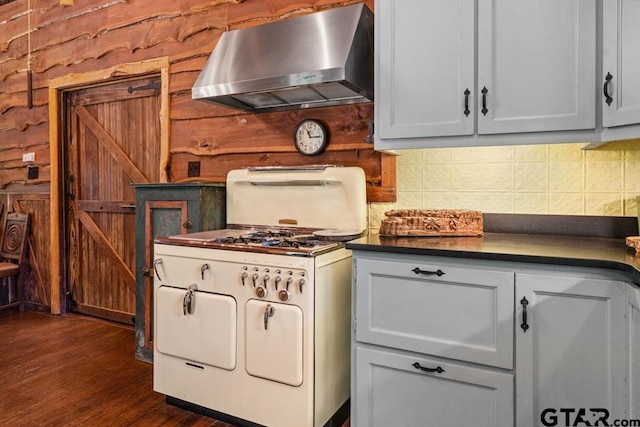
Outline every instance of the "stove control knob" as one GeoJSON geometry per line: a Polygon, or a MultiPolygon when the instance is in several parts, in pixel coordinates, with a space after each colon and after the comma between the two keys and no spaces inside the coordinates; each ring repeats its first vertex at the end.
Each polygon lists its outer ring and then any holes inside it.
{"type": "Polygon", "coordinates": [[[305,283],[305,279],[303,278],[302,277],[299,281],[299,290],[302,295],[303,290],[303,286],[305,283]]]}
{"type": "Polygon", "coordinates": [[[275,290],[278,291],[279,282],[283,279],[282,278],[281,276],[276,276],[275,281],[275,290]]]}
{"type": "Polygon", "coordinates": [[[291,296],[291,295],[290,291],[283,289],[278,292],[278,298],[283,302],[287,302],[290,300],[291,296]]]}
{"type": "Polygon", "coordinates": [[[287,302],[291,299],[291,294],[289,290],[289,285],[293,282],[293,278],[289,277],[286,282],[285,289],[279,291],[278,294],[278,298],[283,302],[287,302]]]}
{"type": "Polygon", "coordinates": [[[266,288],[267,287],[265,287],[260,286],[255,289],[255,293],[258,298],[264,298],[266,297],[268,292],[266,288]]]}
{"type": "Polygon", "coordinates": [[[241,281],[243,286],[247,285],[246,284],[246,279],[248,278],[248,274],[245,272],[243,272],[241,276],[241,281]]]}
{"type": "Polygon", "coordinates": [[[259,277],[257,273],[254,273],[252,276],[253,287],[255,288],[257,285],[258,279],[259,277]]]}

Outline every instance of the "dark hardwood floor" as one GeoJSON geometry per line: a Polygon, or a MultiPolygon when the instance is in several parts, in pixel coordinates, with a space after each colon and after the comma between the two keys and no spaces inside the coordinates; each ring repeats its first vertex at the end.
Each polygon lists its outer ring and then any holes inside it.
{"type": "Polygon", "coordinates": [[[165,396],[152,391],[152,365],[134,359],[134,330],[130,328],[75,315],[56,316],[30,311],[19,313],[15,311],[0,312],[0,426],[204,426],[227,427],[225,423],[165,404],[165,396]]]}
{"type": "MultiPolygon", "coordinates": [[[[85,427],[102,426],[162,426],[231,427],[231,425],[166,404],[164,395],[154,392],[152,386],[152,365],[134,359],[134,328],[77,315],[54,316],[39,312],[0,311],[0,426],[81,426],[85,427]]],[[[349,419],[342,427],[350,427],[349,419]]]]}

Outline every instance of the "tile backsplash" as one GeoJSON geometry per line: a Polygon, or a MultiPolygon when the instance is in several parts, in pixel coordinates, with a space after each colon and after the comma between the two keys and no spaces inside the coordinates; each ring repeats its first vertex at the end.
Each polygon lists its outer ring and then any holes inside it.
{"type": "Polygon", "coordinates": [[[392,209],[414,208],[427,209],[473,209],[488,213],[624,216],[636,216],[636,196],[640,194],[640,139],[608,143],[594,150],[583,150],[584,143],[542,145],[401,150],[397,163],[397,187],[398,195],[396,203],[373,203],[369,205],[369,227],[371,232],[377,232],[385,211],[392,209]]]}

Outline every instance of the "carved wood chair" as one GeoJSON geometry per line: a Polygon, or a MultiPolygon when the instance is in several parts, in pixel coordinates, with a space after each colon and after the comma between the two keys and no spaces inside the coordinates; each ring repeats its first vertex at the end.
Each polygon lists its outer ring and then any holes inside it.
{"type": "Polygon", "coordinates": [[[4,224],[4,228],[0,245],[0,278],[3,287],[7,286],[8,290],[7,299],[7,303],[0,305],[0,310],[6,308],[18,306],[20,311],[23,311],[24,303],[24,291],[23,287],[24,279],[20,277],[26,246],[29,224],[29,214],[17,213],[7,213],[4,224]],[[17,295],[13,296],[11,291],[12,286],[17,295]]]}

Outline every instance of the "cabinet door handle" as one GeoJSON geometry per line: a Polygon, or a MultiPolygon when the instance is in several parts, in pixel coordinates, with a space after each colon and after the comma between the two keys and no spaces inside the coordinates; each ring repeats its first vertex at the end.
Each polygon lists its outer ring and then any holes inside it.
{"type": "Polygon", "coordinates": [[[439,269],[435,271],[431,271],[421,270],[421,269],[417,267],[412,270],[411,271],[418,275],[435,275],[439,277],[445,274],[442,270],[439,269]]]}
{"type": "Polygon", "coordinates": [[[607,105],[609,105],[610,106],[613,100],[613,99],[609,93],[609,87],[611,82],[613,78],[613,76],[608,72],[605,78],[605,82],[603,86],[603,90],[605,98],[607,105]]]}
{"type": "Polygon", "coordinates": [[[488,90],[485,85],[481,91],[482,95],[482,111],[481,109],[482,114],[486,116],[486,115],[488,111],[486,104],[488,90]]]}
{"type": "Polygon", "coordinates": [[[463,94],[464,94],[465,98],[465,107],[464,111],[463,111],[466,117],[468,117],[470,113],[469,106],[469,96],[471,93],[467,87],[466,89],[463,94]]]}
{"type": "Polygon", "coordinates": [[[444,373],[445,371],[442,367],[438,366],[435,368],[429,368],[421,366],[420,363],[416,362],[415,363],[410,366],[412,366],[417,369],[425,372],[434,373],[444,373]]]}
{"type": "Polygon", "coordinates": [[[529,328],[528,322],[527,307],[529,303],[525,296],[523,297],[520,302],[522,306],[523,311],[522,316],[522,322],[520,326],[522,330],[526,333],[526,332],[529,328]]]}
{"type": "Polygon", "coordinates": [[[182,227],[186,229],[189,229],[193,227],[193,225],[191,221],[188,220],[182,224],[182,227]]]}

